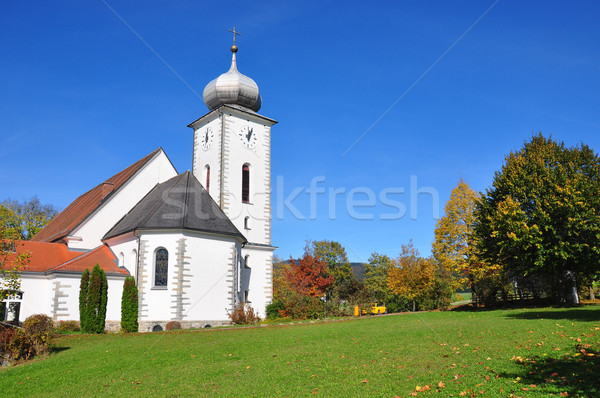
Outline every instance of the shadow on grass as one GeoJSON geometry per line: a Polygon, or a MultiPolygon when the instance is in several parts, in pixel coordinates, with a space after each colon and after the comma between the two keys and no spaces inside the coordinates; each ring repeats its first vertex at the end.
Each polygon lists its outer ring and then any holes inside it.
{"type": "Polygon", "coordinates": [[[503,376],[514,379],[520,378],[520,383],[527,385],[531,391],[542,391],[547,394],[551,393],[560,396],[578,396],[595,397],[600,396],[600,379],[598,375],[600,371],[600,352],[580,344],[575,347],[575,353],[568,354],[561,358],[549,358],[541,356],[535,356],[528,358],[518,359],[522,367],[521,372],[511,373],[504,373],[503,376]]]}
{"type": "Polygon", "coordinates": [[[62,352],[67,350],[71,348],[69,347],[60,346],[58,347],[50,347],[49,349],[49,353],[53,354],[62,352]]]}
{"type": "Polygon", "coordinates": [[[565,320],[576,321],[600,322],[600,306],[589,306],[591,307],[565,309],[557,311],[531,311],[507,314],[506,317],[517,319],[537,320],[540,319],[565,320]]]}

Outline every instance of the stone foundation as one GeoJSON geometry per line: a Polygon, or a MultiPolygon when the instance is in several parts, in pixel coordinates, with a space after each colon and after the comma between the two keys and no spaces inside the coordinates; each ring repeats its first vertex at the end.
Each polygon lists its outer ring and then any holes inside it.
{"type": "MultiPolygon", "coordinates": [[[[215,327],[219,327],[231,325],[231,321],[218,321],[210,320],[208,321],[179,321],[183,329],[188,329],[193,328],[197,329],[215,327]]],[[[152,332],[154,327],[159,326],[161,327],[162,331],[166,330],[166,324],[172,321],[141,321],[139,324],[139,332],[152,332]]],[[[105,331],[108,332],[118,333],[121,329],[120,325],[120,321],[107,321],[105,323],[105,331]]]]}
{"type": "MultiPolygon", "coordinates": [[[[202,328],[219,327],[229,325],[232,323],[230,321],[226,321],[220,320],[221,321],[210,320],[204,321],[200,320],[198,321],[179,321],[183,329],[188,329],[193,328],[198,329],[202,328]]],[[[152,332],[155,327],[159,326],[163,331],[166,330],[166,324],[172,321],[140,321],[139,324],[139,332],[152,332]]]]}

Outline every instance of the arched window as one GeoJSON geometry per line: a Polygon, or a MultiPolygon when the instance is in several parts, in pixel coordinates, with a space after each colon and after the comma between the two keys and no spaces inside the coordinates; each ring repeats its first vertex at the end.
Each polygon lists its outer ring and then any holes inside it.
{"type": "Polygon", "coordinates": [[[133,249],[131,254],[132,262],[134,268],[137,267],[137,250],[135,249],[133,249]]]}
{"type": "Polygon", "coordinates": [[[250,229],[249,222],[249,218],[247,215],[244,219],[244,229],[248,230],[250,229]]]}
{"type": "Polygon", "coordinates": [[[119,255],[119,267],[124,267],[125,259],[123,252],[122,251],[119,255]]]}
{"type": "Polygon", "coordinates": [[[246,268],[250,268],[249,265],[249,255],[246,255],[244,258],[244,267],[246,268]]]}
{"type": "Polygon", "coordinates": [[[205,188],[208,193],[210,190],[210,167],[211,166],[207,165],[205,167],[205,188]]]}
{"type": "Polygon", "coordinates": [[[250,180],[250,167],[248,164],[244,164],[242,168],[242,202],[245,203],[249,203],[249,198],[250,194],[249,190],[250,180]]]}
{"type": "Polygon", "coordinates": [[[168,251],[163,248],[156,250],[155,258],[155,262],[154,287],[166,287],[168,278],[168,251]]]}

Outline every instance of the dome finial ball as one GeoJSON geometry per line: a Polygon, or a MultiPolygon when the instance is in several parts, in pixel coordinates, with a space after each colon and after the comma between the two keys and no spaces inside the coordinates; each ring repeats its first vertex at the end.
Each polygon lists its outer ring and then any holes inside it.
{"type": "Polygon", "coordinates": [[[234,44],[231,48],[232,53],[236,53],[238,51],[238,47],[235,45],[234,44]]]}

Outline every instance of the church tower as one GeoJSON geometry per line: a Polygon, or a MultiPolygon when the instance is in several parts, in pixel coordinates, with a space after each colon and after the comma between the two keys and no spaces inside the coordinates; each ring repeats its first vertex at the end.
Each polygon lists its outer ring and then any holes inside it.
{"type": "Polygon", "coordinates": [[[194,130],[193,163],[193,173],[228,217],[247,240],[240,254],[240,271],[238,281],[238,301],[248,302],[261,313],[272,298],[272,254],[275,248],[271,243],[271,127],[278,122],[257,113],[261,106],[261,98],[257,84],[250,78],[237,70],[236,55],[238,50],[234,40],[230,70],[213,80],[204,89],[203,98],[210,112],[188,125],[194,130]]]}

